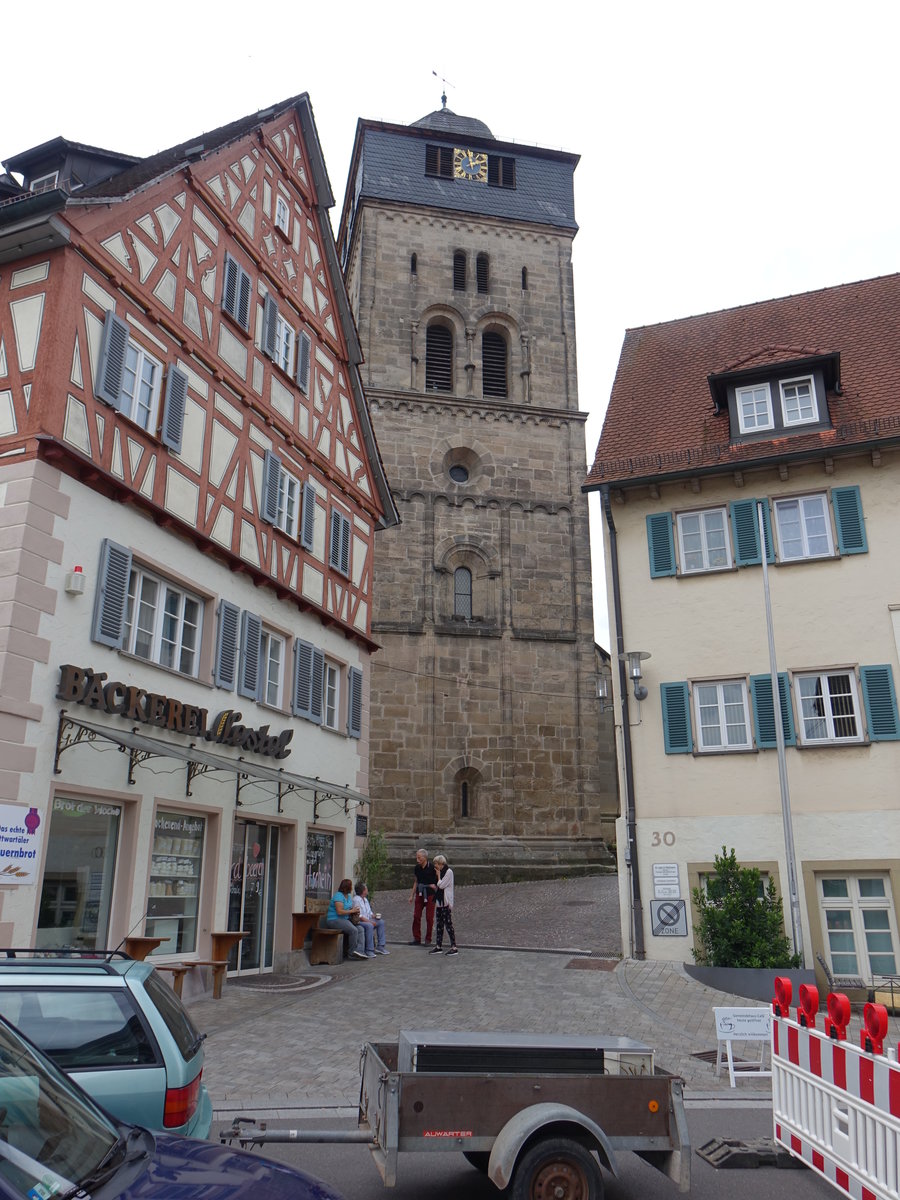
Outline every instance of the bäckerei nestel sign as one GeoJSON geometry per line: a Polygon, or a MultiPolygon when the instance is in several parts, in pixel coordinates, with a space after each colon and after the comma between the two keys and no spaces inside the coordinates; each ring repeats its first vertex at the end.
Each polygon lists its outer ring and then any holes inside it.
{"type": "Polygon", "coordinates": [[[234,710],[223,710],[210,721],[207,709],[118,681],[107,682],[107,673],[70,665],[60,666],[60,679],[56,698],[65,702],[83,705],[127,720],[158,727],[173,732],[279,759],[286,758],[291,752],[287,745],[293,735],[293,730],[287,729],[271,735],[267,725],[253,730],[240,723],[242,714],[234,710]]]}

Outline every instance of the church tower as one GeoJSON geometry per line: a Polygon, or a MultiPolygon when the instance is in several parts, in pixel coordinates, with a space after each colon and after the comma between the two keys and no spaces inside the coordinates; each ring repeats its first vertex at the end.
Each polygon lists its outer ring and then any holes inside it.
{"type": "Polygon", "coordinates": [[[522,877],[611,862],[602,836],[610,833],[617,808],[613,742],[597,698],[598,657],[593,635],[588,508],[581,487],[586,469],[584,414],[578,409],[571,245],[577,230],[572,193],[577,155],[497,141],[484,123],[441,109],[408,126],[359,120],[339,233],[339,249],[363,351],[362,375],[401,526],[381,534],[376,549],[372,634],[382,648],[372,660],[370,783],[373,827],[386,833],[397,861],[411,862],[414,845],[442,848],[456,868],[470,867],[469,878],[522,877]]]}

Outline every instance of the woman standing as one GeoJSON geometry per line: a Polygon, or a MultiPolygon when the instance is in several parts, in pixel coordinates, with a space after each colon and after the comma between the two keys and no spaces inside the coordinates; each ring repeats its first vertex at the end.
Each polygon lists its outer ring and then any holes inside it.
{"type": "Polygon", "coordinates": [[[436,899],[436,944],[429,953],[440,953],[442,949],[443,934],[446,927],[450,941],[449,956],[458,954],[452,916],[454,901],[454,882],[453,871],[449,868],[446,858],[442,855],[436,855],[432,860],[438,876],[436,899]]]}
{"type": "Polygon", "coordinates": [[[338,930],[348,935],[350,955],[358,959],[368,960],[364,950],[364,931],[350,918],[353,911],[351,900],[353,887],[351,879],[343,879],[339,885],[338,891],[332,898],[324,921],[325,928],[338,930]]]}

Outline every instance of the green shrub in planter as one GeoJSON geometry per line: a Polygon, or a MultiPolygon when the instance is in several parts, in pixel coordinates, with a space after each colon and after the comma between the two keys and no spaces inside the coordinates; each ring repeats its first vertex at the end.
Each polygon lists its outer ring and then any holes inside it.
{"type": "Polygon", "coordinates": [[[367,835],[364,847],[355,867],[357,881],[365,883],[368,889],[370,902],[372,902],[374,894],[388,875],[390,869],[386,839],[380,831],[373,831],[367,835]]]}
{"type": "Polygon", "coordinates": [[[782,903],[772,879],[763,891],[759,869],[740,867],[733,848],[729,853],[723,845],[722,855],[715,858],[715,875],[708,880],[706,890],[694,888],[692,894],[699,921],[694,927],[696,946],[692,952],[698,964],[715,967],[776,969],[795,968],[801,966],[799,955],[793,954],[784,930],[782,903]]]}

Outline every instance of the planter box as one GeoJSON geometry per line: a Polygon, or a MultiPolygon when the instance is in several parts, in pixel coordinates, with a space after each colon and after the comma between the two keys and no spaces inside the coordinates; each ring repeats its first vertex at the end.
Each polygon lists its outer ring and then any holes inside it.
{"type": "Polygon", "coordinates": [[[683,963],[684,969],[690,977],[710,988],[738,996],[770,1003],[774,996],[774,981],[777,976],[791,979],[793,990],[793,1004],[798,1003],[799,988],[802,983],[817,986],[815,971],[810,969],[764,969],[715,967],[701,966],[691,963],[683,963]]]}

